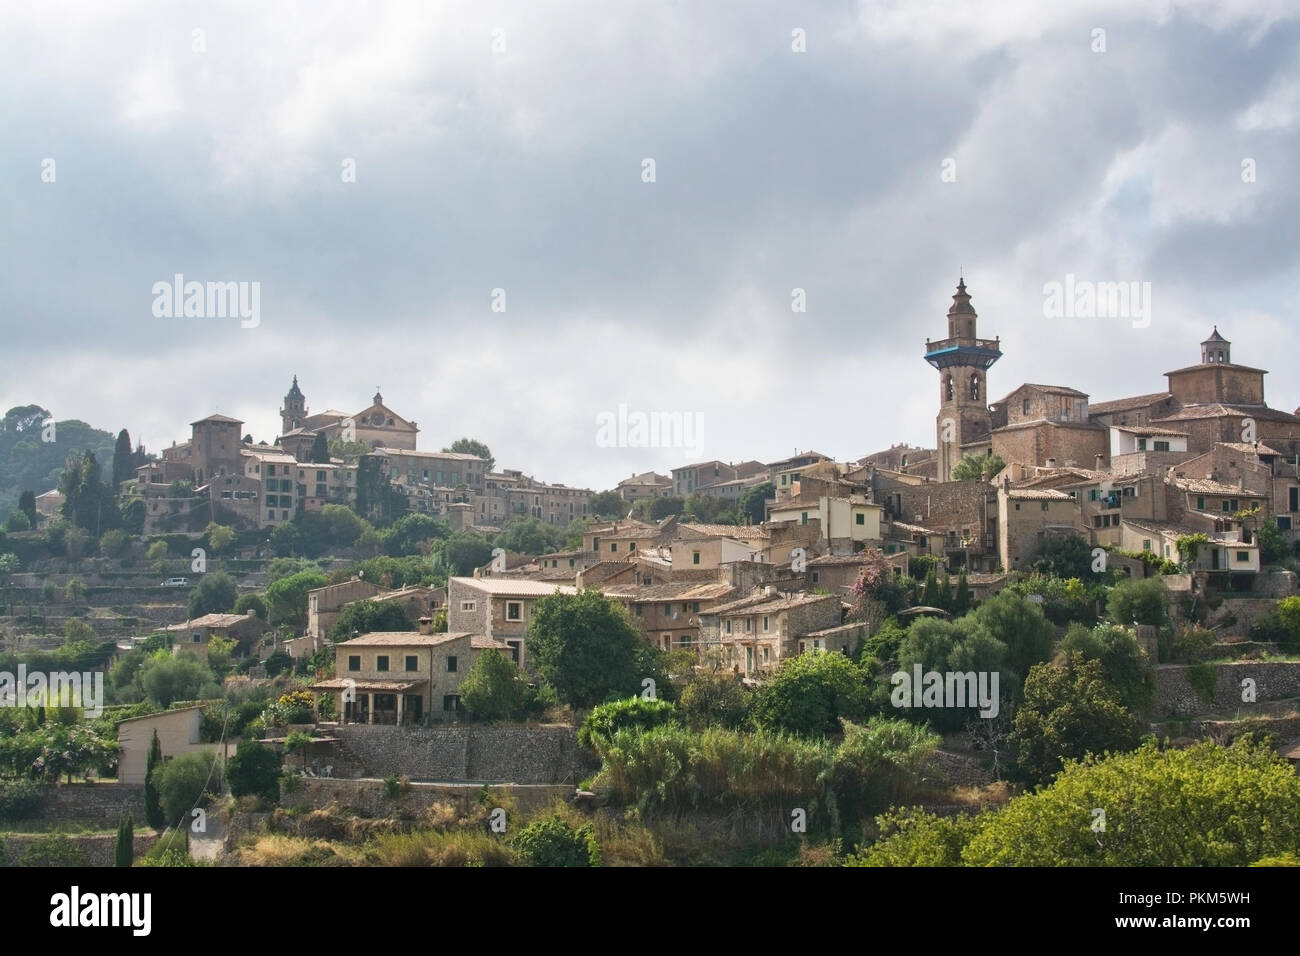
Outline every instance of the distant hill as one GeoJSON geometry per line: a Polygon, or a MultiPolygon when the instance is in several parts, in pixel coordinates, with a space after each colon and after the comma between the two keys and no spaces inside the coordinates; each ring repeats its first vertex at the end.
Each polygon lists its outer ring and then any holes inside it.
{"type": "Polygon", "coordinates": [[[56,487],[69,455],[75,452],[92,451],[100,463],[104,480],[111,480],[112,459],[116,434],[94,428],[79,420],[55,421],[54,442],[42,442],[43,424],[52,417],[49,411],[35,404],[11,408],[0,422],[0,523],[16,508],[21,492],[28,488],[38,495],[56,487]]]}

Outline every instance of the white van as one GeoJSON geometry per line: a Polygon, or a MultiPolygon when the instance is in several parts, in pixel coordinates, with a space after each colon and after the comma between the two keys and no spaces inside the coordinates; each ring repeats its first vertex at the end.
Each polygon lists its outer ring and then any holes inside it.
{"type": "Polygon", "coordinates": [[[184,577],[172,577],[162,582],[161,586],[166,587],[184,587],[188,586],[188,579],[184,577]]]}

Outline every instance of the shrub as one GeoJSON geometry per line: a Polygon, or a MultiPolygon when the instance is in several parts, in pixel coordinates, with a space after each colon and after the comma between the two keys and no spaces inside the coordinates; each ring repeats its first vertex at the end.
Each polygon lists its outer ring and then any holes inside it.
{"type": "Polygon", "coordinates": [[[774,674],[765,680],[756,692],[752,708],[753,719],[756,725],[772,731],[784,731],[811,736],[823,736],[840,731],[839,719],[859,720],[866,716],[870,708],[870,695],[864,671],[845,655],[837,653],[808,653],[784,660],[774,674]]]}
{"type": "Polygon", "coordinates": [[[235,755],[230,758],[227,765],[225,775],[232,795],[238,797],[248,795],[261,796],[273,801],[279,798],[280,757],[274,750],[255,740],[242,740],[235,755]]]}
{"type": "Polygon", "coordinates": [[[649,700],[635,697],[600,705],[594,708],[583,722],[578,732],[578,739],[581,745],[593,751],[600,744],[607,744],[618,730],[630,729],[641,731],[675,721],[677,717],[677,708],[671,702],[654,699],[649,700]]]}
{"type": "Polygon", "coordinates": [[[528,688],[514,663],[494,648],[482,651],[473,664],[460,688],[461,700],[468,715],[475,720],[501,720],[517,716],[522,710],[526,700],[528,688]]]}
{"type": "Polygon", "coordinates": [[[215,788],[217,784],[215,768],[217,757],[215,753],[192,753],[175,758],[153,771],[165,819],[169,825],[176,826],[186,819],[191,810],[204,802],[209,787],[215,788]]]}
{"type": "Polygon", "coordinates": [[[48,834],[33,841],[20,854],[14,864],[19,867],[84,867],[86,863],[85,855],[81,848],[68,837],[61,834],[48,834]]]}
{"type": "Polygon", "coordinates": [[[700,729],[711,724],[729,728],[737,728],[743,724],[748,714],[751,694],[742,684],[737,676],[728,671],[697,671],[690,678],[680,694],[681,713],[694,729],[700,729]]]}
{"type": "Polygon", "coordinates": [[[1108,599],[1107,610],[1112,621],[1122,626],[1128,626],[1133,623],[1159,626],[1165,624],[1167,617],[1167,593],[1159,577],[1137,580],[1130,580],[1119,583],[1112,590],[1108,599]]]}
{"type": "Polygon", "coordinates": [[[10,823],[39,816],[45,806],[44,788],[36,781],[24,778],[0,779],[0,822],[10,823]]]}
{"type": "Polygon", "coordinates": [[[601,854],[590,824],[574,830],[558,813],[533,821],[520,830],[510,839],[510,843],[530,865],[537,867],[595,867],[601,865],[601,854]]]}
{"type": "Polygon", "coordinates": [[[382,785],[383,793],[386,799],[395,800],[409,790],[409,779],[405,776],[398,776],[394,775],[383,779],[382,785]]]}

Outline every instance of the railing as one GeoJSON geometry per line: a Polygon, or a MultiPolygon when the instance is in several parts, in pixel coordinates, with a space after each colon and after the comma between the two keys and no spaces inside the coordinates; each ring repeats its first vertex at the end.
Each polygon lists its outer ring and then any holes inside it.
{"type": "Polygon", "coordinates": [[[1000,339],[990,340],[983,339],[963,340],[959,338],[948,338],[932,341],[927,339],[926,346],[927,353],[960,346],[973,346],[979,348],[993,350],[1000,350],[1000,339]]]}

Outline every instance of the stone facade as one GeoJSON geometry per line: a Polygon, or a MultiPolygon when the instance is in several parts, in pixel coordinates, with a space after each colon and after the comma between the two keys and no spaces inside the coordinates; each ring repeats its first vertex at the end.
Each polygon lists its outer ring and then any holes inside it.
{"type": "Polygon", "coordinates": [[[1159,717],[1197,714],[1212,710],[1236,713],[1243,717],[1250,716],[1253,705],[1242,701],[1242,679],[1249,678],[1255,681],[1256,701],[1261,702],[1300,697],[1300,662],[1280,661],[1240,661],[1210,665],[1215,669],[1215,685],[1213,699],[1208,701],[1200,695],[1187,676],[1189,668],[1170,664],[1156,669],[1157,698],[1156,712],[1159,717]]]}

